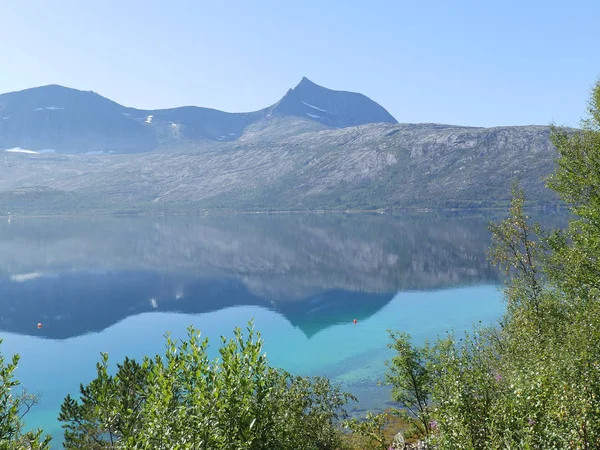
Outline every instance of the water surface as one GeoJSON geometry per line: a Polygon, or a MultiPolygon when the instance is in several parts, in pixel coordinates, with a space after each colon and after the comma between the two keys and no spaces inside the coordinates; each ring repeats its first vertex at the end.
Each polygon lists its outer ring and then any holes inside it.
{"type": "Polygon", "coordinates": [[[193,324],[216,346],[221,335],[231,335],[232,330],[252,319],[263,335],[270,363],[302,375],[328,375],[360,398],[355,410],[386,408],[389,403],[389,390],[376,385],[385,372],[384,361],[389,358],[387,329],[409,331],[418,343],[452,329],[465,330],[476,322],[493,323],[503,312],[498,274],[485,258],[490,239],[486,226],[490,217],[481,215],[439,215],[427,214],[398,217],[378,215],[221,216],[141,218],[15,219],[0,224],[0,335],[3,354],[21,354],[18,376],[26,388],[41,395],[41,402],[27,417],[28,426],[42,426],[60,440],[60,426],[56,420],[61,401],[67,393],[77,394],[79,383],[92,380],[100,351],[107,351],[114,364],[126,356],[139,358],[164,351],[164,332],[171,331],[175,337],[183,337],[187,326],[193,324]]]}

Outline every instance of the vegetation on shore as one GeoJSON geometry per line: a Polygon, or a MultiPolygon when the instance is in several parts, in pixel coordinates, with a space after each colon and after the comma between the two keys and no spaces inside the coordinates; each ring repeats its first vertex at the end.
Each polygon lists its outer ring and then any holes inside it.
{"type": "MultiPolygon", "coordinates": [[[[229,449],[252,450],[283,449],[330,450],[352,448],[388,449],[393,433],[402,427],[405,437],[419,438],[427,447],[441,450],[560,449],[600,449],[600,81],[593,90],[587,118],[577,135],[554,128],[551,136],[559,154],[557,169],[547,183],[571,209],[574,216],[565,230],[545,230],[530,221],[524,210],[525,194],[515,185],[509,218],[491,226],[494,242],[490,252],[493,260],[509,274],[505,290],[507,310],[499,326],[488,328],[478,326],[461,338],[451,333],[421,347],[414,347],[408,334],[390,332],[394,356],[389,363],[386,381],[392,385],[392,396],[404,409],[368,416],[367,421],[347,420],[345,405],[353,398],[325,379],[297,377],[269,365],[262,350],[262,340],[250,325],[246,334],[237,329],[232,340],[223,339],[218,360],[207,358],[207,342],[191,327],[186,341],[167,340],[166,354],[138,362],[126,359],[111,376],[106,354],[97,366],[97,378],[81,388],[79,397],[66,397],[59,418],[65,429],[65,449],[229,449]],[[395,429],[389,427],[392,416],[396,418],[395,429]]],[[[16,395],[14,373],[19,358],[6,363],[0,354],[0,449],[45,449],[49,444],[42,431],[24,432],[23,418],[35,400],[26,394],[16,395]]]]}
{"type": "Polygon", "coordinates": [[[565,230],[546,230],[530,221],[523,209],[525,200],[522,190],[515,186],[509,218],[491,226],[494,242],[490,252],[492,259],[509,274],[505,290],[507,310],[499,326],[491,328],[477,327],[460,340],[453,333],[421,348],[412,347],[409,335],[393,334],[393,346],[398,351],[391,364],[391,381],[394,387],[394,397],[411,411],[428,445],[437,449],[499,450],[508,449],[599,449],[600,442],[600,190],[600,81],[595,86],[581,133],[570,136],[557,128],[553,128],[552,139],[560,155],[555,173],[548,179],[548,184],[570,208],[574,216],[565,230]]]}

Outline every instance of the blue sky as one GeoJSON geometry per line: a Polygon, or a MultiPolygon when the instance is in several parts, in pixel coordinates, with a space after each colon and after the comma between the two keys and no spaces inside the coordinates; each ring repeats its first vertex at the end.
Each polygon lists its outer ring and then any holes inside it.
{"type": "Polygon", "coordinates": [[[305,76],[325,87],[364,93],[387,108],[400,122],[431,122],[483,126],[557,123],[576,126],[584,114],[590,88],[600,75],[600,1],[502,1],[304,0],[300,1],[224,0],[146,0],[0,0],[0,93],[46,84],[59,84],[96,92],[128,106],[143,108],[164,108],[191,104],[238,112],[256,110],[275,102],[305,76]]]}

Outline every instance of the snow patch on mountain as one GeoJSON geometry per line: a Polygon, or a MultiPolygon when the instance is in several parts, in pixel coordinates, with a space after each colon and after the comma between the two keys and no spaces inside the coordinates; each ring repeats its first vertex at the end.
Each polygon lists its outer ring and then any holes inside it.
{"type": "Polygon", "coordinates": [[[17,282],[24,282],[36,279],[41,277],[42,275],[41,273],[37,272],[33,272],[31,273],[17,274],[13,275],[10,277],[12,281],[17,282]]]}
{"type": "Polygon", "coordinates": [[[35,112],[45,110],[63,110],[66,108],[52,106],[48,106],[46,107],[41,108],[37,108],[34,110],[35,112]]]}
{"type": "Polygon", "coordinates": [[[101,150],[97,151],[89,151],[82,154],[86,155],[106,155],[116,153],[113,151],[106,151],[101,150]]]}
{"type": "Polygon", "coordinates": [[[23,149],[19,147],[15,147],[10,149],[5,150],[6,152],[15,153],[34,154],[38,154],[40,153],[32,150],[23,149]]]}
{"type": "Polygon", "coordinates": [[[311,108],[322,112],[329,113],[329,111],[325,110],[313,105],[306,102],[302,101],[303,104],[311,108]]]}

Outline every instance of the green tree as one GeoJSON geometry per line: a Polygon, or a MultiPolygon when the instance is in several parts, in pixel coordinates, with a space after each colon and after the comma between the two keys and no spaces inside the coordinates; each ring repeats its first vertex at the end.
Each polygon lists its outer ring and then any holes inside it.
{"type": "Polygon", "coordinates": [[[134,437],[142,425],[142,407],[147,396],[148,378],[148,373],[152,365],[152,360],[147,360],[144,366],[127,357],[122,364],[117,365],[118,370],[115,376],[108,375],[108,355],[104,353],[101,358],[101,362],[97,364],[97,377],[86,386],[80,384],[80,398],[77,400],[68,395],[63,402],[58,420],[63,422],[65,445],[65,449],[90,449],[117,448],[122,442],[134,437]]]}
{"type": "MultiPolygon", "coordinates": [[[[587,119],[583,121],[581,130],[552,129],[552,139],[559,155],[556,171],[547,184],[557,192],[573,213],[567,229],[547,231],[531,222],[525,211],[525,196],[518,186],[514,187],[509,218],[491,226],[493,245],[490,252],[492,259],[506,271],[507,280],[505,288],[506,312],[498,327],[480,328],[458,340],[452,335],[438,341],[428,349],[427,376],[423,392],[429,392],[430,414],[434,423],[430,441],[440,449],[498,450],[503,449],[600,449],[600,81],[593,88],[587,119]]],[[[393,384],[404,393],[410,380],[410,371],[397,371],[393,384]]],[[[397,349],[397,361],[404,361],[411,346],[406,342],[397,349]]]]}
{"type": "Polygon", "coordinates": [[[412,345],[409,334],[402,332],[396,332],[390,331],[390,337],[393,342],[389,345],[396,353],[388,364],[388,370],[385,377],[387,383],[392,385],[392,399],[397,402],[409,412],[420,424],[420,431],[428,437],[430,432],[430,403],[431,375],[428,366],[429,350],[427,346],[420,348],[412,345]]]}
{"type": "Polygon", "coordinates": [[[33,449],[40,450],[49,448],[50,436],[43,437],[43,430],[24,431],[24,427],[23,418],[38,401],[37,397],[24,391],[20,393],[15,393],[15,391],[20,385],[19,381],[15,379],[14,373],[17,367],[19,360],[19,355],[14,355],[10,361],[6,362],[3,354],[0,352],[0,450],[20,450],[33,449]]]}
{"type": "Polygon", "coordinates": [[[353,434],[362,437],[366,442],[370,449],[377,450],[387,450],[389,447],[389,441],[385,433],[385,430],[389,420],[389,416],[387,413],[375,414],[368,412],[364,420],[359,420],[354,418],[345,422],[345,427],[352,431],[353,434]]]}
{"type": "Polygon", "coordinates": [[[98,449],[215,449],[264,450],[271,449],[334,450],[341,444],[338,423],[346,417],[344,407],[351,397],[325,379],[297,377],[269,365],[263,350],[263,341],[250,324],[245,335],[237,328],[232,339],[223,338],[217,359],[208,358],[208,339],[200,339],[200,333],[190,326],[187,339],[177,342],[167,337],[166,355],[146,359],[140,364],[127,359],[112,377],[108,373],[108,358],[105,354],[97,367],[97,378],[86,386],[82,386],[80,399],[66,398],[62,406],[60,418],[65,429],[65,447],[69,449],[83,448],[98,449]]]}

